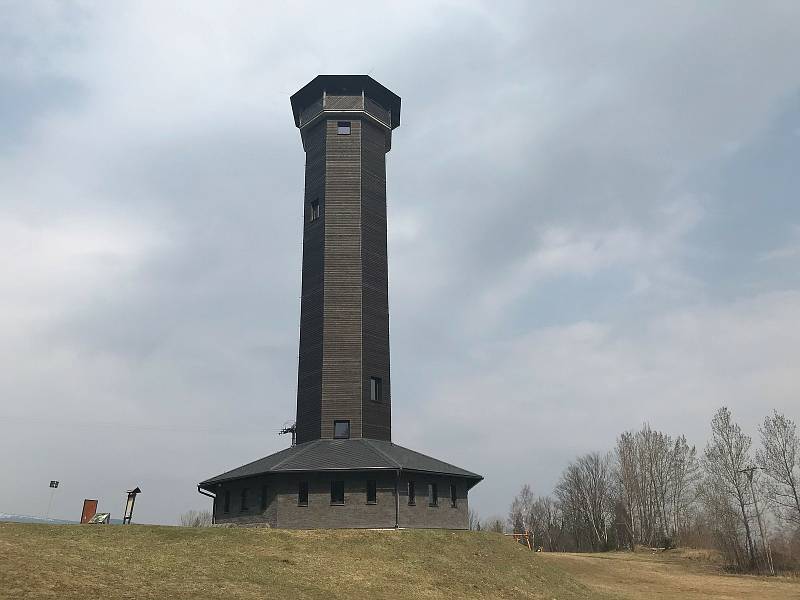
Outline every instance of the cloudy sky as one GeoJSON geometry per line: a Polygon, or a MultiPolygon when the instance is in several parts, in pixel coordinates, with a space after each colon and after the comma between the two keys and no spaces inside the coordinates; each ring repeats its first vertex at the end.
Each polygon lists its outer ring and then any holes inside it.
{"type": "Polygon", "coordinates": [[[567,461],[579,453],[610,448],[619,432],[645,423],[704,445],[712,412],[725,403],[749,432],[774,407],[800,420],[800,5],[796,2],[518,3],[448,2],[336,3],[195,2],[0,2],[0,512],[44,514],[50,478],[61,480],[52,515],[76,519],[84,498],[100,498],[100,508],[121,516],[125,489],[138,484],[137,521],[174,524],[183,511],[211,506],[195,489],[198,481],[282,448],[289,442],[275,433],[295,412],[304,157],[288,96],[319,73],[368,73],[403,97],[403,116],[388,158],[389,233],[394,441],[486,475],[470,499],[481,515],[503,514],[522,482],[547,494],[567,461]]]}

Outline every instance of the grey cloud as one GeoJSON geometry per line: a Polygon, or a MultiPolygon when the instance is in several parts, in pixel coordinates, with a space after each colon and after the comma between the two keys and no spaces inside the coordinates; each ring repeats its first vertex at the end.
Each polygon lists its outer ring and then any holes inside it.
{"type": "Polygon", "coordinates": [[[396,440],[485,473],[487,479],[474,493],[481,513],[504,513],[510,495],[526,476],[544,493],[573,453],[608,447],[619,430],[643,421],[702,439],[704,423],[718,404],[729,401],[748,427],[770,407],[791,409],[786,393],[794,381],[781,370],[781,389],[770,388],[756,408],[747,397],[784,367],[767,368],[746,336],[729,341],[741,348],[741,359],[707,343],[683,361],[690,339],[718,336],[723,326],[748,329],[760,345],[790,348],[798,333],[788,325],[782,335],[769,327],[769,310],[784,324],[793,321],[796,257],[764,262],[763,254],[786,245],[800,218],[793,202],[800,63],[793,49],[800,16],[793,2],[704,13],[690,3],[654,6],[505,3],[502,10],[479,2],[462,5],[417,3],[366,10],[354,4],[346,21],[335,11],[194,3],[112,10],[20,10],[13,20],[17,41],[0,49],[10,82],[0,118],[14,127],[13,143],[0,154],[0,217],[18,240],[0,266],[8,306],[0,328],[7,345],[0,356],[11,368],[0,376],[0,452],[28,448],[0,474],[19,485],[0,493],[0,510],[25,512],[40,495],[40,483],[58,474],[66,483],[60,511],[67,517],[85,494],[110,498],[133,483],[142,484],[141,519],[173,523],[181,511],[206,505],[193,488],[198,480],[283,447],[275,432],[294,411],[299,305],[303,155],[287,96],[319,72],[367,71],[403,97],[403,116],[388,163],[394,417],[396,440]],[[732,398],[723,377],[745,364],[753,374],[732,398]],[[665,407],[692,396],[691,420],[678,418],[665,407]],[[340,34],[334,45],[319,41],[333,18],[340,34]],[[718,370],[706,372],[697,364],[716,355],[718,370]],[[507,428],[521,423],[528,435],[510,436],[507,428]],[[566,421],[575,436],[552,436],[566,421]],[[688,322],[683,336],[668,332],[688,322]]]}

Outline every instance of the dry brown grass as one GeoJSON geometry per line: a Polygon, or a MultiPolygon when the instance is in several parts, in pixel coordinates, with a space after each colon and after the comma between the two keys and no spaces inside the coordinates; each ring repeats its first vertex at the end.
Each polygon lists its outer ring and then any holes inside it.
{"type": "Polygon", "coordinates": [[[133,598],[143,600],[219,598],[242,600],[272,598],[525,598],[571,600],[607,597],[592,591],[555,565],[499,534],[437,531],[304,531],[136,526],[57,526],[2,523],[0,527],[0,598],[116,599],[133,598]]]}
{"type": "Polygon", "coordinates": [[[721,600],[735,599],[784,600],[800,598],[800,579],[781,577],[773,578],[726,574],[720,566],[718,557],[712,550],[681,550],[653,554],[648,552],[588,554],[542,554],[544,561],[564,569],[593,590],[623,599],[640,599],[721,600]]]}

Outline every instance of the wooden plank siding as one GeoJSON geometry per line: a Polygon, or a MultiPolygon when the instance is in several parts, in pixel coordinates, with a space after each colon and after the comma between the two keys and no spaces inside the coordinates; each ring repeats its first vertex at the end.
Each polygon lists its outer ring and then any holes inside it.
{"type": "Polygon", "coordinates": [[[366,119],[362,125],[362,149],[361,207],[362,235],[361,255],[362,263],[362,318],[363,378],[362,382],[364,437],[387,440],[391,440],[391,396],[389,352],[388,271],[387,248],[385,147],[385,131],[366,119]],[[382,379],[382,398],[380,402],[370,402],[370,379],[373,375],[382,379]]]}
{"type": "Polygon", "coordinates": [[[359,110],[350,115],[330,114],[301,128],[306,157],[305,207],[297,416],[297,443],[333,437],[334,420],[350,420],[350,436],[391,440],[391,385],[390,381],[385,157],[391,132],[364,114],[365,104],[388,121],[386,109],[359,94],[328,94],[324,99],[315,100],[301,112],[303,123],[310,114],[318,114],[321,106],[325,111],[359,110]],[[370,402],[370,377],[379,377],[382,382],[382,401],[370,402]],[[340,120],[350,121],[350,134],[338,134],[337,125],[340,120]],[[320,203],[320,217],[311,222],[311,201],[320,203]]]}
{"type": "Polygon", "coordinates": [[[337,120],[330,119],[326,126],[326,161],[324,313],[322,415],[322,438],[333,438],[333,421],[339,419],[350,420],[351,437],[362,437],[361,411],[361,295],[362,281],[361,258],[361,125],[359,121],[352,120],[350,135],[337,135],[337,120]]]}
{"type": "Polygon", "coordinates": [[[306,150],[306,159],[302,281],[297,408],[296,421],[298,442],[319,439],[321,433],[322,371],[323,343],[324,267],[325,181],[326,157],[326,128],[324,120],[303,133],[306,150]],[[320,202],[320,218],[311,222],[311,203],[316,200],[320,202]]]}

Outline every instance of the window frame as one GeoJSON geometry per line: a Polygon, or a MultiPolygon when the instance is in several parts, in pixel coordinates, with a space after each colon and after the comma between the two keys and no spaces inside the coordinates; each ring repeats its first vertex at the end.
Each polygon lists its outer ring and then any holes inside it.
{"type": "Polygon", "coordinates": [[[380,403],[383,401],[382,386],[382,377],[372,376],[370,378],[370,401],[380,403]]]}
{"type": "Polygon", "coordinates": [[[377,480],[367,480],[366,485],[366,504],[371,505],[377,504],[377,480]],[[370,495],[372,495],[372,499],[370,499],[370,495]]]}
{"type": "Polygon", "coordinates": [[[351,435],[351,423],[349,419],[344,419],[340,420],[334,420],[334,424],[333,439],[350,439],[351,435]],[[346,435],[337,435],[337,424],[346,424],[346,435]]]}
{"type": "Polygon", "coordinates": [[[416,499],[415,480],[408,480],[407,484],[408,506],[416,506],[416,499]]]}
{"type": "Polygon", "coordinates": [[[308,481],[298,481],[298,488],[297,505],[300,507],[307,507],[309,503],[309,485],[308,481]],[[303,497],[305,498],[303,501],[303,497]]]}
{"type": "Polygon", "coordinates": [[[451,482],[450,484],[450,504],[451,508],[458,508],[457,488],[455,483],[451,482]]]}
{"type": "Polygon", "coordinates": [[[320,203],[319,198],[315,198],[317,199],[311,201],[310,206],[310,222],[315,222],[320,218],[321,214],[320,203]]]}
{"type": "Polygon", "coordinates": [[[343,480],[331,480],[330,501],[331,506],[340,506],[345,504],[345,488],[343,480]],[[340,496],[338,493],[340,490],[340,496]]]}
{"type": "Polygon", "coordinates": [[[267,498],[268,500],[268,485],[263,483],[261,493],[261,501],[260,503],[261,511],[265,511],[268,506],[267,498]]]}
{"type": "Polygon", "coordinates": [[[428,507],[439,507],[438,498],[438,487],[437,483],[428,483],[428,507]]]}
{"type": "Polygon", "coordinates": [[[248,498],[249,488],[245,487],[241,489],[240,496],[240,512],[249,512],[248,498]]]}
{"type": "Polygon", "coordinates": [[[230,511],[230,492],[229,488],[224,490],[223,501],[223,512],[225,513],[229,513],[230,511]]]}

